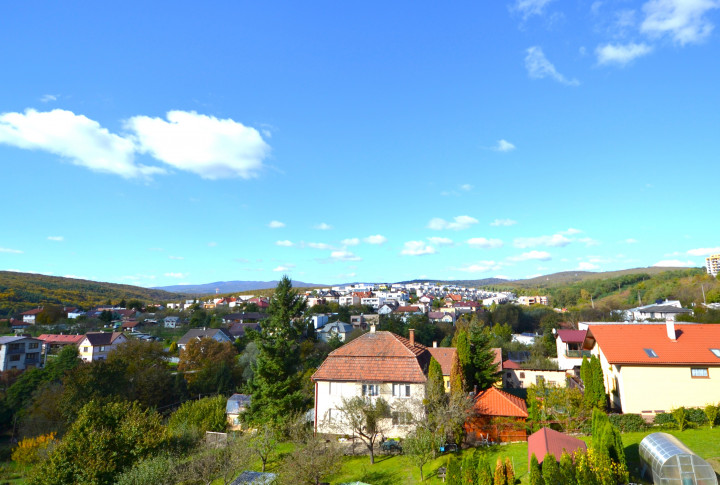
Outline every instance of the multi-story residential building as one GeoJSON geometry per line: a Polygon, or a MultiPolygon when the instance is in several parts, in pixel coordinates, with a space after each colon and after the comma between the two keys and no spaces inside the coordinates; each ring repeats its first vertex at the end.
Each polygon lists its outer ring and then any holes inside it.
{"type": "Polygon", "coordinates": [[[548,305],[549,301],[547,296],[542,296],[536,295],[538,296],[520,296],[518,299],[518,304],[525,305],[529,306],[538,304],[543,305],[548,305]]]}
{"type": "Polygon", "coordinates": [[[716,276],[720,273],[720,254],[717,254],[706,257],[706,269],[707,273],[716,276]]]}
{"type": "Polygon", "coordinates": [[[4,371],[12,369],[23,370],[32,367],[42,367],[42,341],[38,339],[27,337],[18,336],[16,337],[0,337],[0,371],[4,371]]]}

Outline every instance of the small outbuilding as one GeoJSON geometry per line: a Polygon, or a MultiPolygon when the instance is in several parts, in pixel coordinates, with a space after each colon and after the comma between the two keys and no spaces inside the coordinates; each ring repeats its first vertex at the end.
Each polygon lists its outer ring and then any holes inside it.
{"type": "Polygon", "coordinates": [[[528,465],[534,453],[539,463],[542,463],[546,455],[550,453],[559,461],[564,451],[571,455],[578,450],[587,451],[587,446],[584,441],[548,428],[543,428],[528,437],[528,465]]]}
{"type": "Polygon", "coordinates": [[[465,424],[468,442],[505,442],[526,441],[527,435],[525,428],[525,422],[528,416],[526,403],[523,399],[493,387],[478,393],[473,402],[473,415],[465,424]]]}
{"type": "Polygon", "coordinates": [[[644,464],[643,475],[651,474],[654,484],[673,485],[718,485],[717,477],[711,465],[693,452],[677,438],[667,433],[658,432],[646,436],[639,445],[639,455],[644,464]]]}

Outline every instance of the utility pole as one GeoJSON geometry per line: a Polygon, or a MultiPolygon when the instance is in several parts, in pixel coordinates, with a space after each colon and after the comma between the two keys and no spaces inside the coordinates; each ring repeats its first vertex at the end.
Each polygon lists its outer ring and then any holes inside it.
{"type": "Polygon", "coordinates": [[[703,303],[706,304],[706,298],[704,290],[704,286],[702,283],[701,286],[703,297],[703,303]]]}

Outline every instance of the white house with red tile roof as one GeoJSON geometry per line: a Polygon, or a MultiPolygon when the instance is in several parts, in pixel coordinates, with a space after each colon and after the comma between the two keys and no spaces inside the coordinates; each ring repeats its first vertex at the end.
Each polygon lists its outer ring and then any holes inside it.
{"type": "Polygon", "coordinates": [[[43,311],[43,307],[39,307],[35,309],[34,309],[21,313],[23,320],[24,323],[33,324],[35,324],[37,315],[43,311]]]}
{"type": "Polygon", "coordinates": [[[582,350],[587,331],[585,330],[578,330],[560,329],[556,331],[556,343],[558,367],[561,370],[571,370],[577,367],[581,367],[583,356],[590,357],[590,352],[582,350]]]}
{"type": "MultiPolygon", "coordinates": [[[[414,341],[414,333],[411,329],[409,340],[387,331],[375,331],[372,325],[371,331],[330,353],[312,377],[315,387],[315,431],[339,434],[342,421],[340,410],[343,400],[359,396],[371,399],[383,397],[393,409],[393,416],[384,421],[385,435],[403,437],[408,431],[407,424],[422,413],[421,401],[424,397],[429,363],[432,355],[430,349],[414,341]]],[[[350,429],[344,431],[350,434],[350,429]]]]}
{"type": "Polygon", "coordinates": [[[584,347],[600,358],[606,391],[609,395],[611,407],[626,413],[637,413],[651,415],[680,407],[701,407],[707,404],[720,402],[720,324],[679,324],[669,321],[665,323],[645,324],[589,324],[584,347]]]}

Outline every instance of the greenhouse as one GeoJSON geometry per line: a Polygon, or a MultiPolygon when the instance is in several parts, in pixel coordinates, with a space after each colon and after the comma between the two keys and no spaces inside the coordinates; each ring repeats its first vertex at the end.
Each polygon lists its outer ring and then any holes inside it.
{"type": "Polygon", "coordinates": [[[670,434],[657,432],[646,436],[639,445],[639,454],[644,463],[643,474],[651,473],[654,485],[718,485],[717,477],[711,465],[694,453],[678,439],[670,434]]]}

